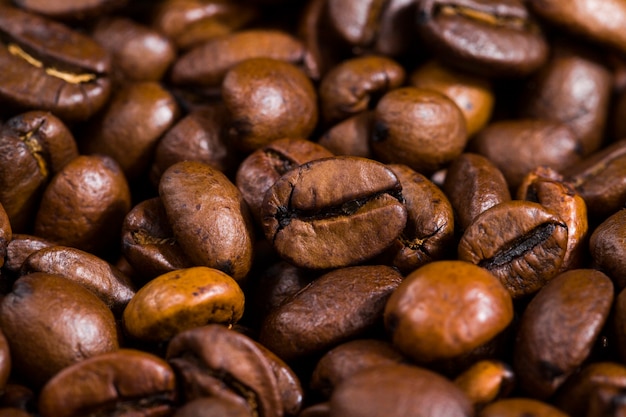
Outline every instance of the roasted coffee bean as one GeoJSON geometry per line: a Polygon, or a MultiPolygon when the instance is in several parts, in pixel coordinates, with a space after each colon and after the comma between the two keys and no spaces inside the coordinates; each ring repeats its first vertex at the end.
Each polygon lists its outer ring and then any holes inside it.
{"type": "Polygon", "coordinates": [[[425,363],[454,358],[467,353],[491,340],[508,326],[513,318],[513,306],[511,296],[497,278],[485,269],[469,263],[460,261],[437,261],[425,265],[409,274],[391,296],[386,304],[384,314],[385,326],[391,337],[392,344],[408,357],[419,363],[425,363]]]}
{"type": "Polygon", "coordinates": [[[524,417],[528,416],[539,417],[567,417],[569,416],[556,408],[546,403],[530,398],[512,398],[510,399],[503,399],[489,405],[478,414],[478,417],[524,417]]]}
{"type": "Polygon", "coordinates": [[[9,218],[6,212],[0,203],[0,266],[1,268],[4,264],[8,254],[8,244],[12,241],[13,235],[11,226],[9,218]]]}
{"type": "Polygon", "coordinates": [[[571,129],[562,123],[536,119],[518,119],[494,122],[478,133],[469,145],[469,149],[473,152],[484,156],[500,169],[512,190],[516,190],[525,175],[539,166],[546,166],[560,171],[580,161],[582,156],[582,148],[579,140],[571,129]]]}
{"type": "Polygon", "coordinates": [[[392,244],[404,229],[407,219],[407,213],[402,201],[401,186],[393,172],[382,164],[372,160],[354,157],[333,157],[310,162],[286,173],[267,191],[262,208],[263,229],[266,237],[283,258],[300,267],[321,269],[341,267],[356,264],[376,256],[392,244]]]}
{"type": "Polygon", "coordinates": [[[78,2],[70,1],[56,1],[52,2],[43,0],[14,0],[13,2],[18,6],[28,11],[55,19],[68,20],[80,20],[90,18],[105,13],[111,12],[124,6],[129,1],[125,0],[94,0],[78,2]]]}
{"type": "Polygon", "coordinates": [[[33,253],[41,249],[55,245],[54,243],[45,239],[36,236],[23,234],[14,234],[6,249],[6,258],[4,266],[5,269],[11,272],[16,273],[20,272],[24,261],[33,253]]]}
{"type": "Polygon", "coordinates": [[[626,21],[626,5],[618,0],[604,0],[600,3],[596,0],[575,0],[565,3],[558,0],[544,0],[537,2],[528,2],[530,9],[542,18],[566,31],[581,35],[594,41],[626,52],[626,34],[620,29],[626,21]]]}
{"type": "MultiPolygon", "coordinates": [[[[584,366],[576,373],[569,378],[557,393],[554,398],[554,402],[556,406],[572,417],[591,417],[592,415],[587,413],[590,403],[590,399],[597,390],[608,387],[616,389],[623,392],[626,390],[626,367],[622,364],[604,361],[591,363],[584,366]]],[[[620,399],[619,402],[624,403],[620,399]]]]}
{"type": "Polygon", "coordinates": [[[31,230],[33,218],[36,212],[43,190],[53,176],[78,155],[77,145],[71,132],[62,121],[49,112],[37,111],[31,111],[16,116],[8,120],[2,127],[0,131],[0,199],[15,231],[24,233],[31,230]]]}
{"type": "Polygon", "coordinates": [[[584,259],[584,250],[587,243],[588,223],[586,205],[583,198],[577,193],[571,185],[565,182],[562,176],[549,168],[539,167],[525,177],[518,191],[518,198],[536,202],[546,208],[555,212],[566,224],[568,230],[567,247],[561,267],[562,271],[580,267],[584,259]]]}
{"type": "Polygon", "coordinates": [[[460,109],[451,99],[438,92],[410,87],[394,89],[383,96],[376,106],[371,141],[371,145],[375,155],[382,161],[388,163],[404,164],[424,175],[429,175],[446,165],[462,153],[467,141],[465,119],[460,109]]]}
{"type": "Polygon", "coordinates": [[[137,82],[128,84],[117,90],[102,113],[89,124],[84,138],[80,142],[81,151],[86,154],[102,154],[110,156],[117,161],[129,181],[135,180],[145,173],[150,165],[158,139],[173,125],[178,116],[179,109],[174,97],[157,82],[137,82]]]}
{"type": "Polygon", "coordinates": [[[80,285],[62,277],[41,272],[24,275],[16,281],[11,292],[3,298],[0,304],[0,325],[9,343],[12,365],[17,373],[38,388],[63,368],[93,356],[117,350],[119,345],[114,316],[108,307],[95,295],[80,285]]]}
{"type": "Polygon", "coordinates": [[[583,362],[588,356],[608,316],[613,300],[613,285],[609,278],[599,271],[588,269],[577,269],[562,273],[545,285],[529,303],[521,318],[514,353],[514,368],[521,388],[535,398],[548,399],[559,387],[583,362]]]}
{"type": "Polygon", "coordinates": [[[329,398],[336,386],[361,371],[379,366],[404,363],[408,360],[387,342],[374,339],[357,339],[340,345],[328,351],[318,362],[311,377],[310,387],[329,398]]]}
{"type": "Polygon", "coordinates": [[[495,99],[490,81],[486,78],[476,76],[445,66],[438,61],[434,60],[419,67],[410,74],[410,84],[417,88],[434,90],[445,95],[454,101],[462,112],[465,118],[467,131],[467,135],[471,137],[485,126],[491,117],[495,99]]]}
{"type": "Polygon", "coordinates": [[[373,156],[369,142],[373,127],[374,111],[364,111],[338,123],[325,132],[319,139],[318,143],[336,155],[341,155],[354,156],[373,159],[373,156]]]}
{"type": "Polygon", "coordinates": [[[404,68],[394,60],[381,56],[365,56],[344,61],[330,70],[322,79],[319,87],[320,105],[324,121],[329,124],[335,123],[361,112],[375,107],[377,98],[382,96],[387,92],[399,87],[404,83],[405,75],[404,68]]]}
{"type": "Polygon", "coordinates": [[[402,280],[402,276],[395,270],[386,266],[357,266],[334,270],[317,279],[274,310],[266,317],[261,327],[259,341],[282,359],[288,362],[322,352],[339,344],[364,334],[381,324],[384,306],[391,293],[395,290],[402,280]]]}
{"type": "Polygon", "coordinates": [[[248,408],[240,404],[221,397],[201,397],[187,403],[176,411],[173,417],[211,417],[215,416],[226,417],[252,417],[254,416],[248,408]]]}
{"type": "Polygon", "coordinates": [[[130,191],[125,177],[119,165],[112,158],[102,155],[82,156],[74,159],[55,175],[45,190],[35,219],[34,228],[35,234],[60,244],[95,253],[105,252],[113,242],[118,242],[124,217],[130,209],[130,191]]]}
{"type": "Polygon", "coordinates": [[[515,376],[510,366],[503,362],[495,360],[482,360],[474,364],[454,379],[454,383],[463,391],[474,405],[476,410],[481,410],[484,406],[497,400],[509,396],[515,385],[515,376]]]}
{"type": "Polygon", "coordinates": [[[527,84],[526,95],[520,112],[522,118],[536,118],[565,123],[579,139],[581,157],[594,152],[602,145],[612,87],[612,75],[606,66],[590,52],[581,48],[576,49],[570,46],[557,44],[550,60],[527,84]]]}
{"type": "Polygon", "coordinates": [[[464,153],[454,160],[448,168],[443,187],[444,192],[449,199],[455,214],[455,219],[461,230],[466,230],[477,216],[486,210],[502,202],[510,201],[511,197],[507,183],[501,171],[488,159],[480,155],[472,153],[464,153]]]}
{"type": "Polygon", "coordinates": [[[307,162],[318,159],[333,157],[332,153],[323,147],[313,142],[303,139],[287,138],[274,141],[254,152],[241,162],[237,171],[235,182],[243,197],[250,208],[251,212],[257,221],[261,222],[261,208],[266,191],[285,173],[307,162]]]}
{"type": "Polygon", "coordinates": [[[153,184],[157,185],[163,172],[172,165],[185,160],[203,162],[228,175],[234,171],[236,160],[232,144],[228,142],[222,133],[226,117],[226,108],[222,105],[214,105],[201,108],[193,111],[179,121],[167,131],[157,143],[150,171],[150,178],[153,184]]]}
{"type": "Polygon", "coordinates": [[[229,276],[218,270],[201,266],[172,271],[153,279],[140,289],[127,305],[123,314],[124,328],[129,335],[136,339],[148,341],[167,341],[182,331],[209,323],[223,323],[231,326],[242,317],[244,308],[244,295],[238,284],[229,276]]]}
{"type": "Polygon", "coordinates": [[[84,415],[142,415],[151,416],[168,415],[173,411],[176,394],[176,382],[174,372],[165,360],[145,352],[128,349],[121,349],[115,352],[101,354],[67,367],[50,379],[42,389],[39,400],[39,411],[43,417],[72,417],[84,415]]]}
{"type": "Polygon", "coordinates": [[[560,270],[567,248],[568,227],[558,215],[537,203],[515,200],[501,203],[483,212],[474,221],[465,231],[459,242],[458,255],[460,260],[468,261],[487,269],[497,277],[508,290],[514,299],[535,293],[554,277],[560,270]]]}
{"type": "Polygon", "coordinates": [[[3,35],[0,45],[0,65],[5,69],[0,74],[0,101],[17,108],[47,110],[64,120],[85,120],[97,112],[106,102],[111,90],[111,83],[109,76],[111,65],[109,54],[92,39],[69,27],[37,15],[4,5],[0,5],[0,31],[3,35]],[[36,87],[36,93],[32,95],[32,90],[24,87],[25,83],[36,87]]]}
{"type": "Polygon", "coordinates": [[[367,47],[374,43],[378,27],[378,21],[386,4],[386,0],[369,0],[365,1],[343,0],[328,0],[328,16],[330,21],[334,28],[346,42],[352,45],[362,47],[367,47]]]}
{"type": "Polygon", "coordinates": [[[623,236],[626,236],[626,209],[622,209],[608,218],[595,229],[591,235],[589,242],[589,248],[595,267],[605,272],[613,281],[617,289],[622,291],[626,286],[626,241],[623,236]]]}
{"type": "Polygon", "coordinates": [[[122,251],[125,257],[141,276],[144,283],[160,275],[176,270],[193,266],[176,240],[160,198],[156,197],[140,202],[128,212],[124,220],[122,232],[122,251]]]}
{"type": "Polygon", "coordinates": [[[261,30],[240,31],[213,39],[197,46],[178,58],[173,67],[171,73],[172,82],[177,85],[207,88],[215,88],[219,87],[228,71],[232,68],[248,59],[257,58],[267,58],[277,60],[296,65],[302,63],[306,55],[306,51],[302,43],[296,38],[285,32],[274,30],[261,30]]]}
{"type": "Polygon", "coordinates": [[[11,373],[11,357],[9,345],[7,340],[1,330],[0,332],[0,390],[4,393],[6,388],[7,382],[11,373]]]}
{"type": "Polygon", "coordinates": [[[570,167],[563,172],[565,179],[573,185],[576,191],[580,193],[585,201],[591,218],[602,220],[616,212],[626,204],[626,163],[626,140],[620,140],[602,149],[570,167]]]}
{"type": "Polygon", "coordinates": [[[113,265],[94,255],[71,247],[57,246],[43,248],[30,255],[24,262],[21,269],[21,274],[27,274],[35,272],[43,272],[60,276],[77,283],[89,290],[97,296],[118,316],[135,294],[134,286],[128,277],[113,265]]]}
{"type": "Polygon", "coordinates": [[[126,18],[106,18],[99,20],[92,32],[92,37],[111,53],[112,59],[114,76],[121,81],[159,81],[174,61],[175,57],[175,47],[169,39],[157,31],[126,18]]]}
{"type": "Polygon", "coordinates": [[[24,385],[13,383],[8,383],[4,386],[0,401],[1,409],[10,408],[23,410],[24,412],[29,411],[31,412],[36,409],[35,403],[36,399],[35,393],[29,388],[24,385]]]}
{"type": "Polygon", "coordinates": [[[186,50],[211,39],[231,33],[255,19],[259,11],[255,6],[249,3],[237,2],[226,0],[195,0],[191,1],[185,0],[165,0],[156,5],[153,17],[151,21],[153,27],[174,41],[177,47],[186,50]]]}
{"type": "Polygon", "coordinates": [[[182,332],[172,339],[167,348],[167,360],[177,372],[184,398],[188,401],[201,397],[212,397],[229,399],[247,408],[253,416],[278,417],[284,415],[284,411],[279,387],[270,363],[264,353],[253,340],[242,334],[219,325],[209,325],[182,332]]]}
{"type": "Polygon", "coordinates": [[[258,149],[276,139],[289,138],[307,138],[312,132],[318,120],[317,94],[310,79],[300,70],[290,63],[268,58],[258,58],[247,60],[236,65],[226,73],[221,89],[223,101],[229,112],[230,122],[226,132],[227,136],[240,149],[248,152],[258,149]]]}
{"type": "Polygon", "coordinates": [[[343,382],[334,390],[330,400],[330,417],[365,417],[384,416],[393,417],[406,416],[408,412],[413,412],[418,409],[423,417],[445,416],[454,417],[464,417],[473,416],[473,411],[471,403],[464,393],[451,382],[440,375],[428,370],[414,366],[399,364],[378,367],[362,371],[354,375],[343,382]]]}
{"type": "Polygon", "coordinates": [[[246,204],[237,188],[225,175],[205,164],[198,162],[188,161],[175,164],[166,170],[161,179],[159,186],[159,193],[176,240],[193,264],[219,269],[239,281],[245,277],[251,268],[253,234],[251,221],[246,204]]]}
{"type": "Polygon", "coordinates": [[[530,74],[544,64],[548,57],[548,45],[539,26],[521,0],[418,0],[417,5],[417,28],[422,39],[435,53],[441,59],[450,64],[464,69],[482,76],[511,77],[518,77],[530,74]]]}
{"type": "Polygon", "coordinates": [[[404,230],[393,245],[383,254],[383,258],[390,258],[390,264],[399,269],[400,273],[407,274],[427,263],[444,258],[453,252],[454,240],[454,225],[453,208],[444,193],[437,186],[422,175],[403,165],[392,164],[388,166],[398,178],[402,187],[402,193],[407,211],[407,224],[404,230]]]}

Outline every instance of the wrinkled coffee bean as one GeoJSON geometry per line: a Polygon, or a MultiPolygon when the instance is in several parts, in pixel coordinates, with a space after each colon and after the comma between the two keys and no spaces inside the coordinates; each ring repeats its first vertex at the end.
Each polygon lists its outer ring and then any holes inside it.
{"type": "Polygon", "coordinates": [[[269,313],[262,324],[259,338],[260,342],[285,361],[289,361],[319,353],[343,342],[359,336],[372,329],[381,322],[384,306],[388,298],[400,283],[402,276],[395,270],[386,266],[359,266],[339,269],[330,272],[315,280],[284,303],[269,313]]]}
{"type": "Polygon", "coordinates": [[[94,255],[71,247],[56,246],[39,249],[24,260],[21,270],[23,275],[35,272],[43,272],[60,276],[77,283],[94,293],[99,298],[116,314],[120,314],[125,307],[135,294],[134,286],[128,277],[113,265],[94,255]]]}
{"type": "Polygon", "coordinates": [[[587,269],[577,269],[562,273],[547,283],[531,301],[521,317],[514,353],[514,368],[521,388],[536,398],[543,399],[549,398],[588,356],[598,335],[608,316],[613,300],[613,285],[609,278],[599,271],[587,269]]]}
{"type": "Polygon", "coordinates": [[[109,77],[111,62],[109,54],[89,37],[64,25],[34,14],[0,4],[0,31],[3,35],[0,45],[0,65],[5,69],[0,74],[0,102],[22,109],[33,109],[50,111],[63,120],[85,120],[97,112],[106,102],[111,91],[111,82],[109,77]],[[24,89],[24,83],[37,87],[37,94],[29,94],[29,89],[24,89]]]}
{"type": "Polygon", "coordinates": [[[6,249],[6,257],[4,267],[7,270],[14,273],[19,273],[25,260],[33,253],[41,249],[56,245],[52,242],[36,236],[23,234],[13,234],[11,239],[6,249]]]}
{"type": "Polygon", "coordinates": [[[153,279],[140,289],[127,305],[123,314],[124,329],[133,338],[149,341],[167,341],[182,331],[210,323],[222,323],[231,325],[237,322],[243,314],[244,304],[244,294],[236,282],[229,276],[218,270],[201,266],[172,271],[153,279]]]}
{"type": "Polygon", "coordinates": [[[176,393],[176,384],[174,372],[164,360],[145,352],[127,349],[121,349],[115,352],[101,354],[67,367],[50,379],[43,388],[39,400],[39,409],[43,417],[74,417],[90,413],[90,415],[123,415],[133,414],[151,416],[164,415],[172,411],[176,393]]]}
{"type": "Polygon", "coordinates": [[[375,161],[356,157],[333,157],[310,162],[286,173],[267,191],[262,208],[263,229],[266,237],[282,257],[298,266],[319,269],[342,267],[362,262],[380,253],[392,244],[404,228],[407,220],[407,213],[402,201],[401,186],[397,178],[390,169],[375,161]]]}
{"type": "Polygon", "coordinates": [[[481,75],[516,77],[524,76],[534,71],[544,64],[548,56],[548,45],[538,24],[520,0],[418,0],[417,29],[422,37],[439,58],[450,64],[481,75]]]}
{"type": "Polygon", "coordinates": [[[403,353],[418,363],[426,363],[460,356],[488,342],[507,327],[513,318],[513,306],[511,296],[497,278],[486,270],[470,263],[458,261],[437,261],[425,265],[408,275],[400,285],[391,295],[386,305],[384,314],[385,326],[391,336],[392,344],[403,353]]]}
{"type": "Polygon", "coordinates": [[[190,261],[198,265],[219,269],[239,281],[245,278],[251,267],[253,234],[251,221],[245,201],[236,187],[225,175],[203,163],[190,161],[175,164],[166,170],[159,183],[159,194],[177,242],[182,247],[190,261]]]}
{"type": "Polygon", "coordinates": [[[537,292],[559,272],[567,249],[568,227],[557,214],[536,203],[513,200],[496,205],[480,214],[465,231],[459,242],[458,255],[460,260],[468,261],[488,270],[496,276],[508,290],[514,299],[537,292]]]}
{"type": "Polygon", "coordinates": [[[37,272],[23,276],[16,281],[11,292],[3,298],[0,304],[0,326],[9,343],[12,365],[19,374],[36,386],[41,386],[57,373],[68,366],[93,356],[117,350],[119,346],[118,335],[113,314],[107,306],[95,295],[80,285],[62,277],[41,272],[37,272]]]}

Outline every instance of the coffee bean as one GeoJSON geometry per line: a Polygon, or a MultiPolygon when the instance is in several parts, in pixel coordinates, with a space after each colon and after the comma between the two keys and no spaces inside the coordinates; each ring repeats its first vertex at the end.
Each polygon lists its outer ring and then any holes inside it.
{"type": "Polygon", "coordinates": [[[484,408],[479,415],[481,417],[523,417],[527,416],[546,417],[566,417],[567,415],[556,408],[546,403],[534,399],[526,398],[513,398],[509,399],[502,399],[484,408]]]}
{"type": "Polygon", "coordinates": [[[612,279],[618,290],[621,290],[626,287],[626,243],[622,237],[626,231],[626,210],[622,209],[608,218],[597,227],[593,232],[589,240],[589,249],[595,266],[606,273],[612,279]]]}
{"type": "Polygon", "coordinates": [[[353,157],[333,157],[310,162],[286,173],[268,190],[262,208],[263,228],[266,237],[282,257],[298,266],[319,269],[347,266],[362,262],[380,253],[392,244],[405,227],[407,215],[401,196],[401,185],[392,171],[376,161],[353,157]]]}
{"type": "Polygon", "coordinates": [[[474,405],[476,411],[481,410],[484,406],[501,398],[505,398],[510,394],[514,387],[515,381],[515,375],[509,365],[503,362],[495,360],[482,360],[474,364],[454,379],[454,383],[463,391],[474,405]]]}
{"type": "Polygon", "coordinates": [[[127,0],[100,0],[75,3],[75,2],[31,0],[15,0],[14,3],[19,7],[34,13],[46,16],[55,19],[69,20],[90,18],[98,15],[116,10],[127,4],[127,0]]]}

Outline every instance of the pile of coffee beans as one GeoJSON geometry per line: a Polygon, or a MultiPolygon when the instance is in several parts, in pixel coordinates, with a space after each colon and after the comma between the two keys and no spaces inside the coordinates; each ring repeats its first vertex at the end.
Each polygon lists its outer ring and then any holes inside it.
{"type": "Polygon", "coordinates": [[[81,416],[208,417],[605,417],[626,415],[626,0],[0,0],[0,417],[77,417],[81,416]]]}

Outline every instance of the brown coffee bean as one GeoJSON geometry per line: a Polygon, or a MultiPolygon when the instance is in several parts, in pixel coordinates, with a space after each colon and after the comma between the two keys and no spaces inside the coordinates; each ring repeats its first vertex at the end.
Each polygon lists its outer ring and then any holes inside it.
{"type": "Polygon", "coordinates": [[[560,171],[580,161],[582,156],[582,148],[580,142],[571,129],[562,123],[536,119],[518,119],[494,122],[478,133],[469,145],[469,149],[473,152],[484,156],[500,169],[512,190],[516,190],[525,175],[539,166],[546,166],[560,171]]]}
{"type": "Polygon", "coordinates": [[[563,172],[566,179],[584,199],[588,209],[589,215],[592,219],[603,220],[626,205],[626,162],[626,140],[619,140],[573,165],[563,172]]]}
{"type": "Polygon", "coordinates": [[[5,391],[11,372],[12,365],[9,344],[3,332],[0,330],[0,390],[2,390],[4,396],[5,391]]]}
{"type": "Polygon", "coordinates": [[[385,341],[373,339],[357,339],[340,345],[328,351],[318,362],[311,377],[310,387],[327,398],[330,397],[335,387],[355,374],[361,371],[379,366],[397,364],[407,362],[406,358],[385,341]]]}
{"type": "Polygon", "coordinates": [[[214,105],[195,110],[180,120],[166,132],[158,142],[154,154],[154,158],[150,171],[150,178],[153,184],[157,185],[163,172],[172,165],[185,160],[203,162],[226,174],[232,173],[236,167],[236,160],[232,144],[228,142],[222,133],[222,129],[226,122],[226,108],[222,105],[214,105]]]}
{"type": "Polygon", "coordinates": [[[352,45],[366,47],[374,43],[378,27],[378,21],[385,5],[385,0],[369,0],[365,1],[343,0],[328,0],[328,16],[332,25],[342,38],[352,45]]]}
{"type": "Polygon", "coordinates": [[[410,85],[422,89],[429,89],[442,93],[454,101],[462,112],[465,118],[468,138],[472,136],[483,128],[491,117],[495,99],[491,84],[487,78],[475,76],[443,65],[438,61],[433,60],[419,67],[410,74],[410,85]]]}
{"type": "Polygon", "coordinates": [[[334,156],[331,152],[316,143],[304,139],[286,138],[273,141],[262,148],[255,151],[242,161],[237,171],[235,182],[243,197],[250,208],[253,215],[257,221],[261,222],[261,208],[266,191],[285,173],[309,161],[334,156]]]}
{"type": "Polygon", "coordinates": [[[611,0],[599,2],[595,0],[575,0],[566,3],[558,0],[543,0],[539,2],[529,2],[529,8],[540,17],[566,31],[581,35],[594,41],[626,52],[626,34],[620,29],[626,21],[626,6],[620,0],[611,0]]]}
{"type": "Polygon", "coordinates": [[[445,62],[482,76],[511,77],[520,77],[531,73],[543,65],[548,58],[548,45],[537,23],[527,10],[524,3],[518,0],[508,0],[504,1],[492,0],[423,0],[418,3],[417,28],[424,44],[428,45],[445,62]]]}
{"type": "Polygon", "coordinates": [[[78,150],[73,135],[63,122],[51,113],[40,111],[31,111],[16,116],[6,121],[0,132],[0,200],[15,231],[22,232],[31,231],[33,218],[36,212],[43,190],[52,176],[59,171],[72,160],[78,156],[78,150]]]}
{"type": "Polygon", "coordinates": [[[567,417],[569,416],[556,408],[546,403],[530,398],[511,398],[509,399],[503,399],[489,405],[478,414],[478,417],[524,417],[528,416],[539,417],[567,417]]]}
{"type": "Polygon", "coordinates": [[[407,224],[404,230],[395,242],[384,254],[382,258],[389,258],[391,266],[398,268],[401,273],[406,274],[427,263],[444,258],[451,253],[455,244],[454,237],[454,225],[453,208],[444,193],[437,186],[422,175],[403,165],[392,164],[388,166],[398,178],[402,187],[402,193],[407,211],[407,224]]]}
{"type": "Polygon", "coordinates": [[[283,31],[262,29],[252,30],[239,31],[208,41],[197,46],[178,58],[173,67],[171,73],[172,82],[177,85],[215,88],[219,87],[227,73],[230,69],[249,59],[258,58],[267,58],[297,65],[302,62],[306,55],[306,51],[302,43],[291,35],[283,31]]]}
{"type": "Polygon", "coordinates": [[[528,83],[521,111],[521,117],[550,120],[566,124],[579,139],[580,147],[579,154],[584,156],[596,151],[602,145],[604,129],[606,124],[612,87],[612,74],[599,58],[593,55],[590,51],[563,44],[557,44],[550,60],[528,83]]]}
{"type": "Polygon", "coordinates": [[[328,124],[335,123],[361,112],[375,107],[377,97],[380,97],[389,91],[399,87],[404,83],[405,72],[402,66],[393,60],[382,56],[367,56],[353,58],[345,61],[331,69],[322,79],[319,87],[320,105],[324,120],[328,124]]]}
{"type": "Polygon", "coordinates": [[[102,155],[82,156],[71,161],[53,178],[45,190],[35,220],[34,228],[35,234],[65,246],[69,246],[89,252],[99,253],[110,249],[112,243],[118,241],[124,217],[130,209],[130,191],[125,177],[119,166],[112,158],[102,155]]]}
{"type": "Polygon", "coordinates": [[[259,12],[255,6],[248,3],[234,2],[227,0],[181,0],[166,0],[157,4],[151,21],[153,27],[173,41],[177,47],[186,50],[214,38],[231,33],[244,26],[256,18],[259,12]]]}
{"type": "Polygon", "coordinates": [[[229,276],[218,270],[200,266],[170,272],[153,279],[140,289],[127,305],[123,314],[124,329],[133,338],[148,341],[167,341],[182,331],[209,323],[222,323],[230,325],[235,323],[242,317],[244,309],[244,295],[238,284],[229,276]]]}
{"type": "Polygon", "coordinates": [[[537,203],[515,200],[501,203],[483,212],[465,231],[459,243],[458,250],[458,259],[470,262],[487,269],[497,277],[509,291],[513,298],[517,298],[535,293],[555,276],[560,270],[567,247],[567,226],[558,215],[537,203]]]}
{"type": "Polygon", "coordinates": [[[128,415],[133,414],[151,416],[166,415],[172,412],[176,393],[176,382],[174,372],[166,362],[158,357],[145,352],[129,349],[121,349],[115,352],[101,354],[75,364],[64,369],[47,382],[41,392],[39,400],[39,411],[43,417],[73,417],[88,414],[113,415],[128,415]]]}
{"type": "Polygon", "coordinates": [[[399,364],[378,367],[363,371],[354,375],[340,384],[333,393],[330,400],[330,417],[365,417],[384,416],[393,417],[406,416],[409,410],[419,410],[420,415],[426,417],[446,416],[451,417],[467,417],[473,415],[472,405],[464,393],[451,382],[440,375],[419,367],[399,364]]]}
{"type": "Polygon", "coordinates": [[[0,101],[15,108],[47,110],[64,120],[85,120],[97,112],[106,102],[111,90],[111,82],[108,75],[110,70],[110,55],[89,37],[64,25],[34,14],[28,13],[12,7],[0,5],[0,30],[3,34],[3,41],[0,47],[0,64],[5,70],[0,73],[0,101]],[[32,90],[23,88],[25,84],[36,86],[37,93],[32,95],[32,90]]]}
{"type": "Polygon", "coordinates": [[[626,390],[626,367],[620,363],[603,361],[599,362],[590,363],[582,367],[580,371],[572,375],[563,385],[559,390],[554,398],[554,404],[566,413],[572,417],[592,417],[586,412],[591,404],[591,398],[598,389],[609,387],[622,391],[626,390]]]}
{"type": "Polygon", "coordinates": [[[568,377],[579,367],[589,354],[598,335],[608,316],[613,300],[613,286],[609,278],[599,271],[588,269],[577,269],[562,273],[545,285],[531,301],[522,316],[516,342],[514,354],[514,367],[521,388],[536,398],[548,399],[568,377]]]}
{"type": "Polygon", "coordinates": [[[10,221],[8,216],[2,205],[0,203],[0,267],[4,266],[5,260],[8,256],[8,244],[12,241],[13,235],[10,221]]]}
{"type": "Polygon", "coordinates": [[[79,2],[67,1],[53,1],[53,2],[42,0],[15,0],[14,3],[18,6],[31,12],[49,17],[54,19],[69,20],[81,20],[93,17],[119,9],[129,2],[126,0],[95,0],[79,2]]]}
{"type": "Polygon", "coordinates": [[[231,120],[226,132],[227,136],[240,149],[248,152],[258,149],[274,140],[284,138],[308,138],[318,121],[317,94],[310,79],[300,70],[290,63],[268,58],[257,58],[247,60],[236,65],[226,73],[222,86],[222,98],[228,110],[231,120]]]}
{"type": "Polygon", "coordinates": [[[401,185],[391,170],[376,161],[353,157],[334,157],[309,162],[283,175],[267,192],[262,208],[263,227],[266,238],[271,242],[281,257],[300,267],[320,269],[340,267],[360,263],[379,254],[393,243],[405,227],[407,216],[406,210],[401,200],[401,185]]]}
{"type": "Polygon", "coordinates": [[[554,211],[563,221],[567,225],[568,235],[566,252],[561,267],[561,271],[581,267],[583,260],[585,247],[587,243],[588,223],[586,205],[583,198],[579,195],[571,185],[565,182],[562,176],[549,168],[539,167],[525,177],[522,184],[518,190],[518,198],[537,202],[547,209],[554,211]]]}
{"type": "Polygon", "coordinates": [[[319,403],[308,407],[302,410],[298,417],[328,417],[330,414],[330,405],[327,401],[322,403],[319,403]]]}
{"type": "Polygon", "coordinates": [[[252,415],[268,417],[281,417],[284,412],[276,377],[268,360],[264,353],[253,340],[242,334],[218,325],[208,325],[180,333],[168,343],[167,360],[177,372],[184,398],[188,401],[201,397],[213,397],[229,399],[247,408],[252,415]]]}
{"type": "Polygon", "coordinates": [[[357,266],[337,270],[324,274],[270,313],[265,319],[260,330],[259,341],[282,359],[288,362],[322,352],[348,340],[355,338],[374,328],[381,320],[384,306],[389,296],[399,284],[402,278],[396,270],[386,266],[357,266]]]}
{"type": "Polygon", "coordinates": [[[445,193],[454,209],[455,219],[461,230],[466,230],[477,216],[486,210],[502,202],[510,201],[511,197],[507,183],[501,171],[488,159],[480,155],[472,153],[464,153],[454,160],[448,168],[443,187],[445,193]]]}
{"type": "Polygon", "coordinates": [[[425,363],[452,358],[465,354],[489,341],[505,329],[513,319],[513,307],[511,297],[496,277],[484,269],[466,262],[456,261],[437,261],[425,265],[409,274],[387,302],[384,315],[385,326],[391,336],[392,344],[403,353],[418,363],[425,363]]]}
{"type": "Polygon", "coordinates": [[[9,408],[12,409],[19,409],[25,412],[35,410],[36,397],[34,393],[31,389],[24,385],[13,383],[7,383],[3,389],[2,395],[0,398],[1,409],[9,408]]]}
{"type": "Polygon", "coordinates": [[[384,95],[376,106],[374,126],[371,138],[371,145],[375,155],[383,162],[403,164],[425,175],[429,175],[446,165],[462,152],[466,144],[467,136],[464,116],[455,103],[441,93],[412,87],[404,87],[392,91],[384,95]]]}
{"type": "Polygon", "coordinates": [[[605,272],[613,281],[617,290],[621,290],[626,287],[626,241],[623,236],[626,236],[626,209],[622,209],[608,218],[595,229],[591,235],[589,242],[589,248],[595,267],[605,272]]]}
{"type": "Polygon", "coordinates": [[[173,417],[211,417],[215,416],[226,417],[253,417],[253,415],[248,408],[238,403],[230,401],[225,398],[219,397],[201,397],[187,403],[176,411],[173,417]]]}
{"type": "Polygon", "coordinates": [[[113,265],[94,255],[74,248],[62,246],[53,246],[38,250],[29,256],[23,263],[21,272],[23,275],[35,272],[43,272],[60,276],[79,284],[98,296],[116,315],[120,315],[124,308],[135,294],[134,286],[128,277],[113,265]]]}
{"type": "Polygon", "coordinates": [[[464,392],[473,404],[477,411],[482,409],[488,404],[493,402],[510,394],[514,387],[515,381],[515,376],[511,368],[506,363],[496,360],[482,360],[474,364],[454,379],[454,383],[464,392]]]}
{"type": "Polygon", "coordinates": [[[63,277],[40,272],[23,276],[15,282],[12,292],[4,297],[0,305],[0,325],[9,343],[12,363],[16,371],[34,386],[41,386],[56,373],[68,366],[93,356],[117,350],[119,345],[114,316],[108,307],[90,291],[63,277]]]}
{"type": "Polygon", "coordinates": [[[155,30],[126,18],[106,18],[99,20],[92,32],[92,38],[110,52],[112,58],[114,75],[121,81],[159,81],[174,61],[176,54],[174,45],[168,38],[155,30]]]}
{"type": "Polygon", "coordinates": [[[157,82],[137,82],[125,85],[114,94],[105,110],[89,124],[84,139],[80,141],[81,151],[86,154],[102,154],[110,156],[118,162],[130,182],[135,180],[146,172],[152,160],[158,139],[173,125],[178,116],[179,109],[174,97],[157,82]]]}
{"type": "Polygon", "coordinates": [[[183,249],[186,255],[194,264],[219,269],[239,281],[247,275],[252,263],[253,235],[250,217],[244,200],[237,188],[225,175],[205,164],[198,162],[188,161],[175,164],[166,170],[161,179],[159,186],[159,193],[176,240],[183,249]]]}
{"type": "Polygon", "coordinates": [[[372,132],[374,116],[374,111],[364,111],[338,123],[325,132],[319,139],[318,143],[336,155],[341,155],[354,156],[373,159],[373,155],[370,147],[369,140],[372,132]]]}
{"type": "Polygon", "coordinates": [[[144,283],[160,275],[176,270],[193,266],[176,240],[160,198],[156,197],[139,203],[128,212],[124,220],[122,232],[122,251],[125,257],[140,275],[144,283]]]}
{"type": "Polygon", "coordinates": [[[6,261],[4,265],[5,269],[11,272],[16,273],[20,272],[24,261],[33,253],[41,249],[55,245],[54,243],[45,239],[36,236],[23,234],[14,234],[6,249],[6,261]]]}

